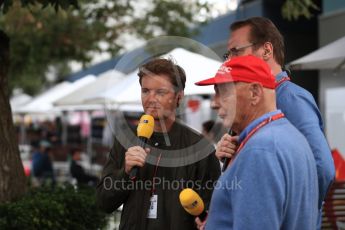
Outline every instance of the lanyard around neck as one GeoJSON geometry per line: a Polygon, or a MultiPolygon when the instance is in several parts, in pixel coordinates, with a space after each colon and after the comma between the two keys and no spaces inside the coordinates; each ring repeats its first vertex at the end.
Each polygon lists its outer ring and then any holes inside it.
{"type": "Polygon", "coordinates": [[[275,86],[275,88],[279,87],[281,84],[287,81],[290,81],[291,80],[290,77],[286,76],[282,78],[278,81],[276,81],[275,86]]]}
{"type": "Polygon", "coordinates": [[[269,117],[260,123],[250,131],[243,141],[242,141],[240,145],[236,151],[234,155],[234,157],[232,157],[230,162],[229,163],[227,167],[229,167],[233,161],[234,159],[239,153],[243,148],[250,138],[260,129],[271,122],[282,118],[286,116],[282,113],[279,113],[269,117]]]}
{"type": "Polygon", "coordinates": [[[152,180],[152,184],[151,197],[154,193],[155,195],[156,190],[155,189],[155,178],[157,174],[159,164],[162,154],[161,152],[159,156],[157,159],[156,165],[155,167],[153,176],[152,180]]]}

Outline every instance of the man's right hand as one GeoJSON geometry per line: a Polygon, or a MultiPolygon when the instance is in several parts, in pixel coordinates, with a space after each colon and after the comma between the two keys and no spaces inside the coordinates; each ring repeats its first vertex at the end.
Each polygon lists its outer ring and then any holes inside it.
{"type": "Polygon", "coordinates": [[[225,158],[232,158],[236,151],[238,147],[238,136],[231,136],[228,134],[224,134],[220,141],[217,143],[216,150],[216,157],[220,160],[224,159],[225,158]]]}
{"type": "Polygon", "coordinates": [[[195,223],[198,230],[205,230],[206,220],[202,221],[201,221],[199,217],[196,217],[195,219],[195,223]]]}
{"type": "Polygon", "coordinates": [[[125,171],[128,175],[130,171],[134,166],[144,167],[142,166],[144,166],[147,155],[150,151],[149,147],[144,150],[142,147],[138,146],[132,146],[134,147],[130,147],[125,154],[125,171]]]}

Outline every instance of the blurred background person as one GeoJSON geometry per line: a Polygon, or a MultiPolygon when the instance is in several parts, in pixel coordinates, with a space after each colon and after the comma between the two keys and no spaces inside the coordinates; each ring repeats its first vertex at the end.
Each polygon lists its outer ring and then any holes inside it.
{"type": "Polygon", "coordinates": [[[81,161],[81,149],[77,148],[73,148],[71,151],[71,157],[70,172],[73,178],[74,178],[77,180],[77,184],[79,185],[83,185],[96,186],[98,179],[97,177],[90,174],[87,174],[81,164],[78,163],[81,161]]]}
{"type": "Polygon", "coordinates": [[[215,145],[217,144],[225,133],[227,133],[227,129],[224,127],[222,123],[213,121],[214,120],[209,120],[202,123],[202,133],[204,136],[206,138],[215,145]]]}
{"type": "Polygon", "coordinates": [[[53,187],[55,184],[55,177],[52,163],[51,158],[51,146],[50,142],[46,140],[42,140],[39,144],[39,148],[33,153],[32,160],[32,166],[33,184],[37,186],[51,184],[53,187]]]}

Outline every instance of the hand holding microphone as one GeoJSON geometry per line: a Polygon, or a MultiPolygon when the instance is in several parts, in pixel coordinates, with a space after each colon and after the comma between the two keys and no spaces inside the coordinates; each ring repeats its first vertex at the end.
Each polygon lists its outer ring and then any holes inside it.
{"type": "Polygon", "coordinates": [[[133,174],[133,169],[137,167],[143,167],[145,163],[147,155],[148,154],[150,149],[146,148],[146,150],[139,146],[135,146],[128,148],[128,149],[125,154],[125,172],[130,175],[131,175],[131,171],[133,174]]]}
{"type": "Polygon", "coordinates": [[[152,116],[148,115],[143,115],[140,119],[139,124],[137,128],[138,144],[138,146],[131,147],[127,150],[125,160],[125,170],[129,175],[130,179],[134,180],[137,176],[138,170],[138,166],[142,167],[144,166],[146,157],[149,150],[144,150],[147,140],[152,136],[154,128],[154,119],[152,116]]]}
{"type": "Polygon", "coordinates": [[[224,162],[222,171],[225,171],[231,159],[234,155],[235,154],[238,147],[237,143],[238,141],[238,136],[233,136],[230,134],[224,134],[220,141],[217,143],[216,150],[216,157],[220,160],[224,162]]]}

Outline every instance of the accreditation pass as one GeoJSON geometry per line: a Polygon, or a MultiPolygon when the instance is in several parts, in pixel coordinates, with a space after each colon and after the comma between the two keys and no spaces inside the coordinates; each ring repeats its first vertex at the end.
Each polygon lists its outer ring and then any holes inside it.
{"type": "Polygon", "coordinates": [[[157,219],[157,210],[158,196],[159,195],[155,194],[151,196],[150,201],[150,206],[148,211],[147,218],[152,219],[157,219]]]}

